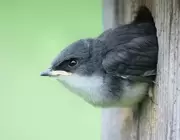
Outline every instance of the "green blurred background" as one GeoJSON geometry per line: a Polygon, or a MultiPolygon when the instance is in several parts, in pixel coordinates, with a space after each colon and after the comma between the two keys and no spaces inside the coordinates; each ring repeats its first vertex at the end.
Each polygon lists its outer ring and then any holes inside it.
{"type": "Polygon", "coordinates": [[[101,0],[73,0],[71,1],[63,0],[0,0],[0,61],[1,65],[0,72],[0,140],[100,140],[100,109],[95,108],[85,102],[81,99],[64,88],[56,81],[52,79],[38,76],[40,72],[48,67],[51,61],[59,52],[61,50],[69,44],[78,39],[88,37],[95,37],[102,31],[101,8],[101,0]]]}

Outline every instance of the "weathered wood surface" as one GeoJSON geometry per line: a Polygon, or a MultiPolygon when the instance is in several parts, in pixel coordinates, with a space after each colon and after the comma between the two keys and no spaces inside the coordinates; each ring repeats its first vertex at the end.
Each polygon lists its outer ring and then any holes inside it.
{"type": "MultiPolygon", "coordinates": [[[[105,25],[104,29],[106,29],[117,25],[117,23],[126,23],[132,20],[134,16],[134,13],[140,5],[145,5],[150,8],[153,14],[158,32],[159,51],[158,66],[157,86],[155,86],[155,101],[157,105],[153,103],[149,100],[144,101],[142,106],[142,110],[139,114],[139,122],[132,122],[132,119],[124,120],[122,119],[126,116],[123,109],[103,109],[102,118],[102,140],[168,140],[180,140],[180,1],[178,0],[118,0],[114,1],[115,5],[108,6],[108,2],[113,0],[104,0],[104,11],[108,10],[106,9],[112,10],[111,16],[105,17],[103,23],[108,23],[112,22],[114,24],[103,24],[105,25]],[[123,126],[122,124],[127,124],[123,126]]],[[[104,12],[104,16],[106,16],[106,12],[104,12]]]]}

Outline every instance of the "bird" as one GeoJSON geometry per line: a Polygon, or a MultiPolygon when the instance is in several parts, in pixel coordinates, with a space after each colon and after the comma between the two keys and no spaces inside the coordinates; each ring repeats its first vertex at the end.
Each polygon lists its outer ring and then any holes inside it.
{"type": "Polygon", "coordinates": [[[116,27],[107,30],[95,37],[91,37],[77,40],[66,47],[61,51],[57,55],[52,61],[49,67],[44,71],[39,75],[54,78],[66,88],[73,93],[77,95],[85,101],[95,107],[107,108],[112,107],[131,107],[141,102],[147,94],[149,89],[154,81],[156,77],[158,53],[158,46],[157,31],[152,14],[146,6],[140,6],[136,12],[136,15],[132,21],[127,24],[120,25],[116,27]]]}

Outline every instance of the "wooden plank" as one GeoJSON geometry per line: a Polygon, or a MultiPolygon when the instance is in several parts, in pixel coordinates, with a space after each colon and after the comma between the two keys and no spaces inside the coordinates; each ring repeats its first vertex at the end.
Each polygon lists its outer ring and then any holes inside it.
{"type": "Polygon", "coordinates": [[[180,93],[179,89],[180,75],[180,56],[179,58],[180,42],[180,13],[179,9],[178,0],[156,0],[153,5],[155,12],[154,11],[156,24],[158,31],[159,49],[158,72],[157,80],[158,84],[156,98],[158,105],[150,104],[144,107],[141,117],[140,128],[140,140],[180,140],[180,119],[179,121],[180,115],[179,113],[180,109],[180,97],[178,96],[180,93]]]}

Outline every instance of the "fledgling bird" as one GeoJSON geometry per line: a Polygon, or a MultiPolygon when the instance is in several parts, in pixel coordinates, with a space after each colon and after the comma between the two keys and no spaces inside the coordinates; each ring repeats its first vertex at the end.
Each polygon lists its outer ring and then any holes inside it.
{"type": "Polygon", "coordinates": [[[71,44],[58,54],[57,56],[53,61],[50,67],[45,71],[41,73],[41,76],[45,76],[54,77],[67,88],[74,93],[78,95],[86,101],[91,104],[98,107],[129,107],[133,106],[141,101],[145,95],[147,95],[149,87],[152,83],[155,78],[156,74],[157,59],[158,53],[158,43],[156,33],[156,29],[154,21],[151,13],[148,8],[142,6],[138,9],[137,14],[132,22],[128,24],[122,25],[112,29],[107,30],[98,37],[94,38],[81,39],[71,44]]]}

